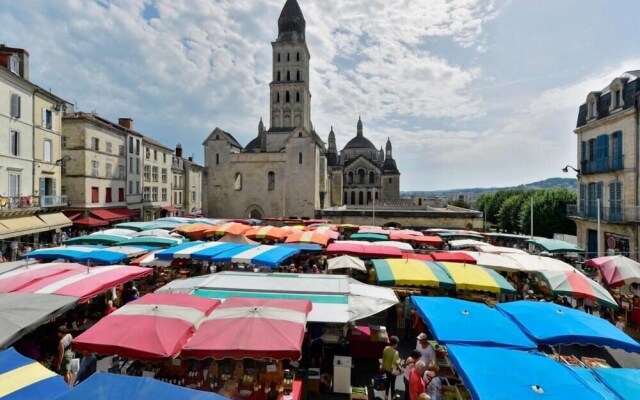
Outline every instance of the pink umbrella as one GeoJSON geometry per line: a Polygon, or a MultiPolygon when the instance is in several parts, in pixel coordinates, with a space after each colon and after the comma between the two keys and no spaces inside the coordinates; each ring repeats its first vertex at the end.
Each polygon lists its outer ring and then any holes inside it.
{"type": "Polygon", "coordinates": [[[313,305],[307,300],[285,300],[230,297],[207,317],[198,330],[180,352],[181,357],[202,359],[210,357],[217,359],[231,358],[236,359],[250,358],[255,359],[269,358],[299,360],[301,356],[301,350],[307,317],[313,305]]]}
{"type": "Polygon", "coordinates": [[[640,263],[639,263],[621,255],[609,256],[596,258],[588,260],[586,264],[600,269],[601,274],[605,282],[610,286],[617,287],[634,283],[640,283],[640,263]]]}
{"type": "Polygon", "coordinates": [[[111,355],[117,354],[132,359],[149,361],[166,359],[176,356],[184,345],[193,334],[204,318],[210,314],[221,301],[184,294],[164,294],[150,293],[139,299],[129,303],[104,318],[84,333],[73,340],[73,349],[111,355]]]}

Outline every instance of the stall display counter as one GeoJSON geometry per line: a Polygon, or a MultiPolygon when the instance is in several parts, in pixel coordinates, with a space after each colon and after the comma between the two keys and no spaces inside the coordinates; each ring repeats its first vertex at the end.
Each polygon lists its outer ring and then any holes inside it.
{"type": "Polygon", "coordinates": [[[350,346],[350,353],[353,358],[364,359],[377,359],[381,356],[384,349],[389,343],[389,338],[385,328],[383,327],[375,327],[371,328],[366,326],[355,326],[348,332],[348,339],[350,346]]]}

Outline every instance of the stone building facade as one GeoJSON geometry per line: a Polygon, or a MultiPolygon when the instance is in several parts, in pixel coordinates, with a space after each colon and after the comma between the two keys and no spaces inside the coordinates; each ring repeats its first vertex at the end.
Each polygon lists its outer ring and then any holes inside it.
{"type": "Polygon", "coordinates": [[[616,78],[602,90],[589,93],[585,103],[580,105],[575,132],[577,140],[578,182],[578,204],[574,207],[570,207],[568,214],[575,222],[577,226],[578,245],[586,249],[589,257],[608,254],[623,254],[638,260],[640,217],[638,187],[639,174],[638,163],[638,122],[640,115],[638,100],[640,93],[640,71],[629,71],[616,78]],[[600,208],[601,229],[599,236],[597,231],[598,208],[600,208]]]}
{"type": "Polygon", "coordinates": [[[305,40],[306,21],[296,0],[286,0],[278,21],[278,37],[272,44],[272,80],[270,84],[270,102],[269,129],[260,118],[257,136],[244,147],[229,133],[216,127],[204,141],[204,193],[203,210],[205,216],[239,218],[284,217],[314,217],[317,210],[327,207],[343,205],[344,200],[356,195],[354,205],[362,198],[361,204],[374,198],[399,198],[399,172],[391,156],[391,143],[387,142],[387,154],[377,150],[362,134],[362,122],[358,121],[358,135],[338,155],[333,128],[329,136],[329,149],[315,131],[311,119],[311,94],[309,89],[310,71],[310,53],[305,40]],[[366,173],[366,180],[348,179],[366,173]],[[369,183],[369,172],[373,172],[373,183],[369,183]]]}

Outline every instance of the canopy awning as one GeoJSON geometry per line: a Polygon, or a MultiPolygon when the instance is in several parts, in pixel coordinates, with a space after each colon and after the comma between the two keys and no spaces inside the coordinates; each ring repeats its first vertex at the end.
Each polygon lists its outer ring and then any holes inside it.
{"type": "Polygon", "coordinates": [[[364,272],[368,272],[364,262],[358,258],[346,255],[342,255],[337,257],[328,259],[327,262],[328,266],[328,270],[347,269],[351,269],[358,270],[364,272]]]}
{"type": "Polygon", "coordinates": [[[474,264],[477,263],[475,259],[469,255],[461,252],[431,252],[430,255],[434,261],[449,262],[454,262],[474,264]]]}
{"type": "Polygon", "coordinates": [[[447,350],[453,364],[474,399],[512,399],[525,400],[560,399],[603,400],[602,395],[594,390],[568,367],[540,353],[501,348],[460,345],[448,345],[447,350]],[[496,371],[499,371],[499,382],[496,382],[496,371]]]}
{"type": "Polygon", "coordinates": [[[444,297],[430,297],[412,296],[412,300],[419,315],[424,320],[438,342],[445,345],[454,344],[485,346],[505,347],[521,349],[536,349],[537,345],[527,337],[517,324],[499,311],[484,304],[444,297]]]}
{"type": "Polygon", "coordinates": [[[192,259],[197,260],[212,261],[213,257],[228,250],[230,250],[243,245],[235,243],[213,242],[208,242],[207,245],[190,254],[192,259]]]}
{"type": "Polygon", "coordinates": [[[0,348],[4,348],[12,344],[26,334],[55,317],[74,307],[78,299],[74,297],[46,294],[20,293],[0,293],[0,348]]]}
{"type": "Polygon", "coordinates": [[[444,269],[438,263],[427,261],[422,261],[414,259],[386,259],[382,260],[371,260],[375,269],[378,284],[385,286],[423,286],[449,288],[455,287],[454,282],[444,269]]]}
{"type": "Polygon", "coordinates": [[[202,239],[205,235],[205,231],[211,227],[211,225],[200,222],[194,223],[189,223],[176,227],[173,231],[177,232],[183,235],[188,237],[192,240],[197,240],[202,239]]]}
{"type": "Polygon", "coordinates": [[[175,258],[189,258],[189,255],[196,251],[200,250],[215,242],[209,242],[196,241],[192,242],[187,242],[158,251],[155,255],[158,259],[167,260],[171,260],[175,258]]]}
{"type": "Polygon", "coordinates": [[[161,209],[168,212],[172,212],[179,211],[177,210],[179,209],[174,206],[162,206],[161,209]]]}
{"type": "Polygon", "coordinates": [[[475,259],[475,264],[498,271],[515,272],[523,271],[523,267],[514,259],[500,254],[466,251],[458,251],[468,255],[475,259]]]}
{"type": "Polygon", "coordinates": [[[128,236],[113,234],[96,233],[68,239],[64,241],[64,245],[79,244],[99,244],[112,245],[129,239],[128,236]]]}
{"type": "Polygon", "coordinates": [[[621,399],[634,399],[638,397],[638,389],[640,386],[640,369],[620,368],[602,368],[592,370],[595,375],[614,393],[621,399]]]}
{"type": "Polygon", "coordinates": [[[50,248],[46,248],[34,250],[19,257],[22,259],[55,260],[59,259],[75,261],[81,259],[88,253],[101,249],[101,246],[85,245],[83,246],[74,245],[70,246],[63,246],[50,248]]]}
{"type": "Polygon", "coordinates": [[[318,244],[322,246],[326,246],[333,239],[328,234],[322,233],[315,231],[307,231],[303,232],[293,232],[286,238],[285,243],[313,243],[318,244]]]}
{"type": "Polygon", "coordinates": [[[280,228],[272,226],[258,226],[252,228],[244,233],[248,238],[255,239],[283,240],[292,233],[290,230],[280,228]]]}
{"type": "Polygon", "coordinates": [[[503,253],[503,256],[508,257],[516,261],[520,266],[522,272],[558,271],[568,271],[570,272],[575,270],[575,268],[569,264],[555,258],[536,255],[512,253],[503,253]]]}
{"type": "Polygon", "coordinates": [[[256,359],[268,358],[297,360],[301,359],[301,351],[307,317],[312,308],[311,302],[307,300],[284,300],[231,297],[219,306],[205,319],[191,339],[183,348],[180,354],[182,358],[191,358],[202,359],[210,357],[216,359],[231,358],[241,360],[245,358],[256,359]]]}
{"type": "Polygon", "coordinates": [[[105,317],[81,335],[73,339],[73,349],[108,355],[117,355],[137,360],[150,361],[164,360],[176,356],[204,319],[215,307],[219,305],[220,301],[184,294],[165,294],[151,293],[127,304],[105,317]]]}
{"type": "Polygon", "coordinates": [[[209,261],[224,263],[228,262],[266,266],[271,268],[279,266],[282,262],[301,252],[301,250],[296,248],[283,246],[257,245],[240,245],[211,257],[209,261]]]}
{"type": "Polygon", "coordinates": [[[388,241],[389,239],[389,235],[385,234],[377,233],[353,233],[348,239],[353,240],[360,241],[358,240],[374,242],[375,241],[388,241]]]}
{"type": "Polygon", "coordinates": [[[583,253],[586,251],[577,245],[560,240],[544,238],[533,238],[535,239],[526,240],[525,243],[532,244],[550,253],[583,253]]]}
{"type": "Polygon", "coordinates": [[[117,263],[131,257],[136,257],[146,253],[150,250],[147,248],[128,246],[115,246],[86,253],[80,257],[76,258],[76,261],[83,262],[90,262],[96,264],[108,265],[117,263]]]}
{"type": "Polygon", "coordinates": [[[388,246],[375,245],[367,242],[349,241],[336,241],[328,245],[326,252],[329,254],[345,254],[362,257],[389,258],[400,258],[405,254],[399,248],[388,246]]]}
{"type": "Polygon", "coordinates": [[[121,207],[119,208],[114,208],[109,210],[112,212],[118,214],[120,214],[128,218],[136,217],[139,216],[139,212],[135,210],[132,210],[126,207],[121,207]]]}
{"type": "Polygon", "coordinates": [[[104,220],[90,217],[86,217],[86,218],[75,219],[73,220],[73,224],[79,226],[88,227],[105,226],[109,224],[109,222],[104,220]]]}
{"type": "Polygon", "coordinates": [[[141,245],[145,246],[165,248],[175,246],[181,244],[183,241],[183,239],[171,237],[140,236],[136,237],[129,238],[116,244],[126,246],[132,246],[141,245]]]}
{"type": "Polygon", "coordinates": [[[55,294],[75,297],[82,303],[122,283],[151,274],[153,270],[146,268],[118,265],[95,267],[88,267],[84,265],[72,263],[51,263],[49,264],[37,264],[11,271],[0,275],[0,293],[9,293],[13,292],[55,294]]]}
{"type": "Polygon", "coordinates": [[[217,394],[183,387],[163,382],[153,378],[129,376],[97,372],[77,386],[55,400],[111,400],[115,399],[156,400],[168,399],[175,400],[227,400],[229,399],[217,394]]]}
{"type": "Polygon", "coordinates": [[[73,223],[69,218],[59,211],[58,213],[44,214],[37,215],[44,223],[48,225],[51,230],[55,229],[59,229],[71,226],[73,223]]]}
{"type": "Polygon", "coordinates": [[[0,352],[0,398],[8,400],[52,400],[70,390],[69,386],[65,382],[61,376],[43,366],[39,362],[20,355],[13,347],[0,352]]]}
{"type": "Polygon", "coordinates": [[[517,301],[497,305],[498,309],[507,315],[515,322],[531,337],[538,343],[550,345],[571,344],[606,346],[622,349],[631,352],[640,352],[640,344],[627,335],[605,319],[599,318],[581,311],[551,303],[543,302],[517,301]]]}
{"type": "Polygon", "coordinates": [[[251,229],[252,227],[248,225],[240,223],[234,222],[227,222],[229,223],[224,223],[220,225],[210,227],[205,233],[209,235],[218,235],[222,236],[228,233],[239,234],[243,234],[251,229]]]}
{"type": "Polygon", "coordinates": [[[0,220],[1,224],[7,229],[0,232],[0,239],[10,238],[14,237],[42,232],[50,230],[49,226],[43,221],[35,216],[27,216],[29,217],[24,217],[4,219],[0,220]]]}
{"type": "Polygon", "coordinates": [[[310,300],[313,304],[313,308],[307,320],[314,322],[343,323],[364,318],[385,310],[398,302],[396,295],[391,289],[361,283],[344,275],[259,273],[247,272],[221,272],[215,274],[172,282],[157,290],[157,292],[177,292],[182,293],[194,291],[194,294],[210,298],[225,299],[229,297],[238,297],[310,300]]]}
{"type": "Polygon", "coordinates": [[[472,264],[468,264],[447,262],[442,262],[438,265],[442,266],[454,282],[457,290],[468,290],[483,291],[495,293],[512,293],[516,291],[513,287],[504,277],[493,270],[472,264]]]}
{"type": "Polygon", "coordinates": [[[116,221],[128,219],[130,217],[119,213],[112,211],[108,209],[96,209],[94,210],[89,210],[89,213],[94,216],[103,220],[111,222],[112,221],[116,221]]]}

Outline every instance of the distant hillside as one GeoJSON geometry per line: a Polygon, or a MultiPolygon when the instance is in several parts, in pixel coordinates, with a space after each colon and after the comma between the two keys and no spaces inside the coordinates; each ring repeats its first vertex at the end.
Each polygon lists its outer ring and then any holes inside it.
{"type": "Polygon", "coordinates": [[[527,190],[542,189],[547,189],[566,188],[572,190],[577,190],[577,179],[573,178],[549,178],[544,180],[522,185],[509,187],[472,188],[465,188],[434,191],[412,191],[400,192],[403,197],[419,196],[430,197],[440,197],[455,200],[462,196],[465,201],[474,201],[483,194],[508,189],[523,189],[527,190]]]}

